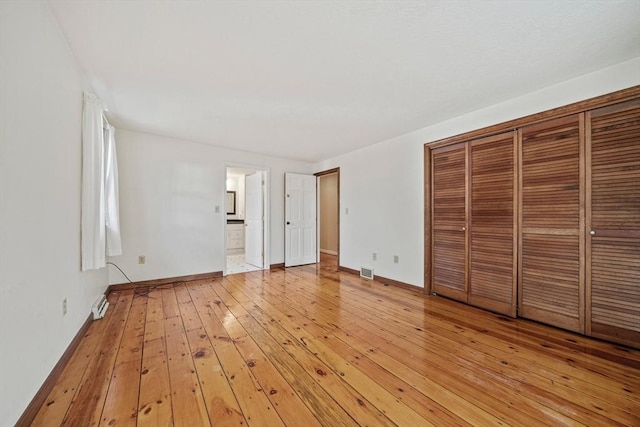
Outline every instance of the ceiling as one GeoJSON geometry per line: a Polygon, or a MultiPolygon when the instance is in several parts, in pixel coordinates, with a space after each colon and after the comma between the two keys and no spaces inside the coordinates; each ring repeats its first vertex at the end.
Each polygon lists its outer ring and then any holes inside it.
{"type": "Polygon", "coordinates": [[[640,1],[593,0],[585,1],[446,1],[254,1],[48,0],[73,50],[97,93],[109,106],[109,120],[117,127],[280,157],[316,162],[404,134],[562,81],[640,56],[640,1]]]}

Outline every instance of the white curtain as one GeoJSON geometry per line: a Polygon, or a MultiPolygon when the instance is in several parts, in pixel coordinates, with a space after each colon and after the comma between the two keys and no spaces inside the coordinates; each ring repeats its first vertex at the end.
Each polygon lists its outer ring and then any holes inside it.
{"type": "Polygon", "coordinates": [[[115,140],[115,130],[113,126],[107,125],[105,129],[105,154],[106,166],[105,187],[106,195],[105,204],[106,248],[108,256],[122,255],[119,215],[119,192],[117,158],[115,140]]]}
{"type": "Polygon", "coordinates": [[[100,100],[92,94],[84,93],[84,101],[82,131],[82,196],[81,241],[81,267],[82,271],[101,268],[106,266],[105,243],[105,174],[103,124],[103,112],[104,108],[100,100]]]}
{"type": "Polygon", "coordinates": [[[82,186],[81,267],[82,271],[106,267],[106,256],[114,256],[122,253],[120,232],[118,174],[115,140],[115,129],[107,123],[103,116],[105,108],[99,99],[94,94],[84,93],[84,101],[82,131],[82,186]]]}

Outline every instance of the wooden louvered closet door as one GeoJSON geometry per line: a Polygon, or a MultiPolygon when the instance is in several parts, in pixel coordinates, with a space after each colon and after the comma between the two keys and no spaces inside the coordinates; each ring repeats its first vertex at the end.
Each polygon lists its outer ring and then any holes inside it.
{"type": "Polygon", "coordinates": [[[587,135],[587,237],[587,333],[594,336],[640,347],[640,99],[588,112],[586,117],[587,135]]]}
{"type": "Polygon", "coordinates": [[[466,195],[467,165],[466,144],[462,143],[431,150],[432,212],[432,269],[431,288],[434,293],[467,302],[466,234],[466,195]]]}
{"type": "Polygon", "coordinates": [[[578,332],[584,332],[584,242],[583,181],[584,130],[582,113],[521,128],[520,157],[521,198],[519,292],[519,310],[521,316],[578,332]]]}
{"type": "Polygon", "coordinates": [[[471,142],[470,166],[471,176],[471,209],[469,233],[470,262],[469,293],[468,300],[470,304],[515,317],[516,313],[516,274],[517,260],[516,255],[517,233],[516,200],[517,183],[515,179],[516,149],[515,131],[471,142]]]}

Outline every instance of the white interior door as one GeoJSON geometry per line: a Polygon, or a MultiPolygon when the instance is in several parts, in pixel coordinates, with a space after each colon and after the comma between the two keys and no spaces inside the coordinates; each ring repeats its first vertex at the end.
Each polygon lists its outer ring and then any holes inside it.
{"type": "Polygon", "coordinates": [[[307,175],[291,173],[285,173],[285,267],[308,264],[317,262],[316,225],[317,216],[316,205],[316,177],[312,175],[307,175]]]}
{"type": "Polygon", "coordinates": [[[256,172],[255,174],[247,175],[245,179],[245,259],[246,263],[262,268],[264,268],[263,240],[264,236],[264,211],[263,196],[264,182],[262,172],[256,172]]]}

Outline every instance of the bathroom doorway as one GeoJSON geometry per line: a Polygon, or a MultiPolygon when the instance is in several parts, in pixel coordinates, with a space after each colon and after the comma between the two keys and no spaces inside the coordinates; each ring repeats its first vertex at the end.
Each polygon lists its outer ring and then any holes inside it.
{"type": "Polygon", "coordinates": [[[225,275],[261,270],[269,268],[268,249],[268,211],[267,207],[268,197],[268,170],[228,166],[226,170],[226,190],[227,194],[226,211],[226,260],[225,275]]]}

